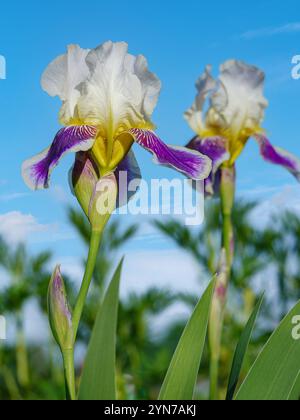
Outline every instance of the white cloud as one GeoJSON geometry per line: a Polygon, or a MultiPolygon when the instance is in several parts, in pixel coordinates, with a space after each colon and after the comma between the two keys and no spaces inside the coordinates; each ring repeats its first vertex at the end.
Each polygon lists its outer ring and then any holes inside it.
{"type": "MultiPolygon", "coordinates": [[[[121,285],[121,295],[124,297],[131,293],[141,294],[153,287],[170,290],[174,292],[193,293],[198,291],[199,297],[203,286],[207,285],[207,279],[205,275],[201,276],[200,269],[195,260],[182,250],[175,248],[160,250],[126,251],[115,258],[115,266],[124,254],[125,256],[121,285]]],[[[78,285],[80,284],[83,274],[82,258],[69,256],[58,259],[51,265],[53,266],[58,262],[61,266],[62,274],[67,276],[78,285]]]]}
{"type": "MultiPolygon", "coordinates": [[[[36,300],[32,299],[26,303],[23,311],[23,315],[25,335],[28,342],[38,344],[48,344],[51,334],[48,321],[46,316],[42,314],[39,308],[38,304],[36,300]]],[[[14,343],[16,338],[16,327],[15,318],[9,315],[5,318],[7,318],[7,343],[14,343]]]]}
{"type": "Polygon", "coordinates": [[[298,184],[290,184],[279,187],[264,187],[264,186],[250,190],[245,191],[239,196],[249,199],[249,195],[254,199],[260,198],[260,202],[257,207],[253,212],[253,222],[259,226],[263,226],[268,223],[273,215],[276,215],[288,210],[300,214],[300,188],[298,184]],[[261,199],[261,195],[265,195],[266,199],[261,199]]]}
{"type": "Polygon", "coordinates": [[[49,242],[71,239],[74,237],[74,233],[70,231],[68,227],[61,227],[59,223],[47,224],[41,224],[35,217],[30,214],[24,214],[18,211],[14,211],[4,214],[0,214],[0,233],[8,244],[12,245],[29,242],[33,243],[44,242],[51,243],[49,242]]]}
{"type": "Polygon", "coordinates": [[[8,243],[15,244],[21,242],[25,242],[29,236],[35,233],[47,232],[49,230],[49,226],[40,224],[37,221],[31,214],[26,215],[21,213],[22,212],[14,211],[4,214],[0,215],[0,233],[8,243]]]}
{"type": "MultiPolygon", "coordinates": [[[[183,251],[176,249],[167,249],[165,250],[133,251],[126,254],[122,279],[121,292],[123,296],[133,292],[139,294],[146,291],[151,287],[155,287],[180,292],[197,292],[200,288],[199,277],[200,279],[199,267],[195,262],[193,258],[183,251]]],[[[207,280],[203,275],[203,284],[207,280]]]]}
{"type": "MultiPolygon", "coordinates": [[[[121,295],[124,299],[131,293],[140,294],[153,287],[174,292],[188,293],[200,298],[209,280],[206,275],[201,273],[200,267],[193,258],[182,250],[174,249],[130,252],[125,255],[124,267],[121,282],[121,295]]],[[[151,325],[152,331],[155,336],[159,335],[164,328],[175,320],[186,319],[190,316],[191,311],[185,304],[175,303],[161,314],[151,319],[151,325]]]]}
{"type": "Polygon", "coordinates": [[[7,272],[4,268],[0,267],[0,292],[8,286],[10,281],[10,278],[7,272]]]}
{"type": "Polygon", "coordinates": [[[72,281],[79,285],[83,277],[84,272],[83,261],[83,257],[64,257],[59,259],[59,260],[52,264],[52,268],[53,266],[58,263],[61,265],[62,275],[68,276],[70,279],[72,281]]]}
{"type": "Polygon", "coordinates": [[[290,23],[283,25],[275,27],[270,27],[260,28],[255,30],[251,30],[244,33],[239,36],[239,38],[249,40],[257,38],[274,36],[276,35],[293,33],[300,32],[300,22],[293,22],[295,23],[290,23]]]}
{"type": "MultiPolygon", "coordinates": [[[[193,293],[199,298],[207,283],[205,276],[200,277],[199,268],[193,259],[182,251],[178,250],[170,250],[158,251],[131,252],[127,253],[121,280],[121,295],[124,299],[131,293],[141,294],[146,291],[151,287],[170,290],[174,292],[185,292],[193,293]]],[[[26,305],[25,316],[25,327],[27,336],[30,341],[47,343],[49,332],[47,321],[45,317],[40,314],[36,301],[31,301],[26,305]]],[[[151,324],[153,334],[157,336],[167,325],[175,320],[186,319],[190,314],[190,310],[185,304],[175,304],[168,308],[164,313],[157,317],[152,317],[151,324]]],[[[83,269],[80,257],[65,257],[60,260],[63,275],[67,275],[79,286],[83,273],[83,269]]],[[[8,319],[9,333],[9,342],[13,341],[15,336],[15,330],[8,319]]]]}
{"type": "Polygon", "coordinates": [[[282,187],[272,187],[261,185],[263,186],[259,186],[249,189],[241,190],[238,195],[243,198],[247,196],[247,199],[251,198],[261,198],[262,194],[264,196],[271,194],[269,193],[278,193],[282,191],[282,187]]]}

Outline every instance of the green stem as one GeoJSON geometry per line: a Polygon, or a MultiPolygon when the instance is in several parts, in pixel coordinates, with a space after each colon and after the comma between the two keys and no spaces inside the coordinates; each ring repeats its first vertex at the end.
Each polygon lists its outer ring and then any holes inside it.
{"type": "Polygon", "coordinates": [[[227,300],[227,293],[234,253],[234,239],[232,219],[232,212],[234,204],[235,194],[235,167],[223,167],[222,170],[220,191],[222,222],[222,249],[226,256],[225,268],[221,260],[221,271],[219,274],[212,306],[209,329],[210,341],[210,399],[215,401],[218,397],[218,390],[219,368],[221,353],[221,343],[225,311],[227,300]]]}
{"type": "Polygon", "coordinates": [[[223,213],[222,216],[223,222],[222,243],[222,247],[226,252],[227,266],[229,276],[232,268],[233,250],[233,233],[232,218],[231,214],[223,213]]]}
{"type": "Polygon", "coordinates": [[[67,400],[70,400],[75,401],[76,399],[76,392],[75,375],[74,356],[74,352],[73,348],[68,350],[62,351],[63,360],[64,366],[64,371],[66,386],[66,396],[67,400]]]}
{"type": "Polygon", "coordinates": [[[92,231],[88,259],[84,276],[79,294],[76,302],[72,320],[73,320],[74,345],[76,340],[78,330],[84,307],[87,296],[91,282],[97,259],[99,249],[102,236],[102,232],[98,231],[92,231]]]}
{"type": "Polygon", "coordinates": [[[66,386],[66,396],[68,400],[76,401],[76,384],[75,373],[74,356],[75,344],[79,326],[88,293],[93,275],[96,263],[101,240],[102,232],[93,230],[91,235],[88,259],[84,276],[79,294],[75,306],[72,319],[72,327],[73,325],[72,334],[73,343],[72,348],[62,349],[63,362],[64,366],[64,371],[66,386]]]}
{"type": "Polygon", "coordinates": [[[219,360],[216,358],[211,357],[210,362],[210,400],[213,401],[217,400],[218,396],[218,376],[219,364],[219,360]]]}
{"type": "Polygon", "coordinates": [[[215,292],[212,303],[209,326],[209,339],[210,361],[210,400],[217,400],[218,396],[219,363],[221,354],[221,340],[224,317],[226,299],[227,275],[227,269],[223,267],[218,275],[215,292]]]}
{"type": "Polygon", "coordinates": [[[18,311],[17,316],[17,336],[16,345],[17,367],[17,375],[19,384],[24,388],[28,388],[30,383],[29,374],[29,367],[27,350],[25,337],[24,334],[24,328],[22,318],[22,313],[18,311]]]}

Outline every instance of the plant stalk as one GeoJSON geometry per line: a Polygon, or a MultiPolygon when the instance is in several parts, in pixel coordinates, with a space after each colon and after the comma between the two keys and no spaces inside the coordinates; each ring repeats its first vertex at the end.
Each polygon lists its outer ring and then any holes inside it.
{"type": "Polygon", "coordinates": [[[102,232],[98,231],[92,231],[89,252],[88,259],[84,276],[79,294],[76,302],[72,320],[73,322],[74,344],[76,340],[78,330],[84,307],[90,286],[93,274],[96,264],[97,258],[102,236],[102,232]]]}
{"type": "Polygon", "coordinates": [[[62,349],[63,362],[64,366],[64,371],[66,386],[66,394],[67,400],[76,400],[76,386],[75,371],[74,356],[75,346],[79,325],[82,315],[88,293],[92,279],[96,263],[102,236],[102,231],[97,231],[93,230],[91,235],[89,253],[84,276],[75,306],[72,319],[72,348],[62,349]]]}
{"type": "Polygon", "coordinates": [[[28,356],[25,338],[24,333],[24,327],[22,317],[22,313],[18,311],[17,316],[17,333],[16,346],[17,368],[17,375],[19,384],[24,388],[28,388],[30,383],[29,374],[29,369],[28,356]]]}
{"type": "Polygon", "coordinates": [[[210,400],[217,400],[219,392],[218,388],[219,374],[219,368],[221,353],[221,343],[225,312],[227,301],[227,294],[234,254],[234,236],[232,220],[232,212],[234,204],[235,194],[235,167],[222,167],[220,193],[221,203],[222,225],[222,253],[215,293],[213,299],[209,327],[210,366],[210,400]]]}
{"type": "Polygon", "coordinates": [[[62,352],[64,368],[64,372],[66,387],[66,399],[68,400],[75,401],[76,399],[76,389],[75,376],[74,355],[74,349],[71,349],[63,351],[62,352]]]}

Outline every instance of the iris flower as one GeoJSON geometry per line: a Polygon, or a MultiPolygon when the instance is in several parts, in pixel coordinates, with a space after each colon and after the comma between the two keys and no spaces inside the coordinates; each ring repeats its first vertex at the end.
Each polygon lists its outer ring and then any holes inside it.
{"type": "Polygon", "coordinates": [[[258,143],[262,157],[268,162],[282,166],[289,171],[300,181],[300,160],[288,152],[272,145],[261,126],[268,103],[263,94],[265,75],[261,70],[240,61],[231,60],[226,62],[221,66],[219,79],[215,80],[211,74],[211,69],[209,65],[196,84],[198,92],[195,102],[185,114],[185,118],[196,135],[188,145],[188,147],[210,157],[213,162],[213,170],[209,178],[205,181],[207,194],[211,195],[217,192],[220,180],[220,167],[234,168],[235,163],[250,138],[254,138],[258,143]],[[207,99],[209,102],[208,110],[204,110],[207,99]]]}
{"type": "MultiPolygon", "coordinates": [[[[71,152],[77,153],[72,173],[72,188],[78,183],[82,184],[83,193],[93,195],[88,186],[84,187],[84,180],[92,180],[94,187],[100,179],[115,174],[116,180],[120,170],[128,172],[128,182],[133,178],[140,177],[140,171],[131,148],[135,142],[153,154],[156,163],[171,167],[192,179],[203,180],[209,176],[211,169],[211,160],[200,153],[186,148],[166,145],[154,132],[155,127],[150,118],[156,106],[161,88],[161,82],[148,68],[147,60],[141,55],[136,57],[128,53],[128,47],[126,43],[107,42],[93,50],[83,49],[76,45],[69,46],[66,54],[58,57],[48,67],[42,77],[42,87],[51,96],[57,96],[63,101],[59,117],[61,123],[64,127],[57,133],[51,146],[44,151],[23,164],[22,173],[27,185],[34,190],[48,188],[51,173],[64,155],[71,152]]],[[[88,214],[88,203],[85,199],[85,210],[88,214]]]]}
{"type": "Polygon", "coordinates": [[[257,68],[242,62],[233,60],[225,62],[221,67],[219,79],[215,80],[211,74],[211,69],[209,65],[196,84],[198,92],[196,99],[192,106],[185,114],[185,118],[196,135],[187,146],[210,157],[213,163],[213,168],[210,176],[205,182],[205,191],[208,196],[216,195],[220,196],[220,209],[222,216],[222,252],[220,276],[218,277],[212,305],[209,327],[209,341],[211,364],[210,393],[212,401],[218,398],[218,379],[222,329],[227,298],[227,294],[234,256],[234,229],[232,215],[235,198],[236,176],[235,164],[242,151],[250,138],[254,138],[258,143],[262,157],[268,162],[282,166],[289,171],[300,181],[300,160],[291,154],[278,147],[273,146],[266,136],[262,126],[265,110],[268,105],[263,93],[265,74],[257,68]]]}

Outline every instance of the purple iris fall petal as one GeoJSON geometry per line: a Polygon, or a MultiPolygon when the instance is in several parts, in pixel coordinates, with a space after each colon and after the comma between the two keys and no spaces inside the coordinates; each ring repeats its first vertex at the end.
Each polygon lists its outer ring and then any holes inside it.
{"type": "Polygon", "coordinates": [[[22,169],[22,175],[27,185],[34,190],[48,188],[50,176],[52,171],[58,164],[60,160],[66,153],[84,151],[90,150],[95,141],[95,137],[97,133],[97,129],[95,127],[82,125],[84,126],[71,126],[60,130],[57,134],[52,144],[48,149],[24,163],[22,169]]]}
{"type": "Polygon", "coordinates": [[[261,154],[264,159],[269,162],[278,165],[285,167],[300,183],[300,159],[292,154],[278,147],[274,147],[270,142],[264,135],[259,134],[255,136],[255,137],[258,142],[260,149],[261,154]]]}
{"type": "Polygon", "coordinates": [[[226,139],[219,137],[214,137],[201,139],[200,137],[194,137],[187,146],[190,149],[196,150],[202,154],[207,156],[211,159],[212,163],[212,170],[210,175],[205,181],[205,191],[206,195],[211,196],[217,193],[220,179],[219,174],[219,169],[222,164],[230,158],[230,154],[227,150],[227,143],[226,139]]]}
{"type": "Polygon", "coordinates": [[[199,153],[199,152],[182,147],[172,146],[167,145],[152,131],[137,129],[133,129],[129,131],[137,143],[145,149],[152,153],[155,157],[155,162],[161,165],[171,167],[184,174],[188,177],[195,180],[202,180],[208,177],[212,168],[211,160],[206,156],[199,153]]]}
{"type": "Polygon", "coordinates": [[[118,208],[126,205],[135,194],[138,190],[139,185],[142,178],[140,168],[134,154],[131,149],[123,160],[118,166],[115,172],[116,179],[118,184],[118,202],[117,206],[118,208]],[[135,185],[132,185],[132,192],[130,188],[129,188],[132,181],[135,185]]]}

